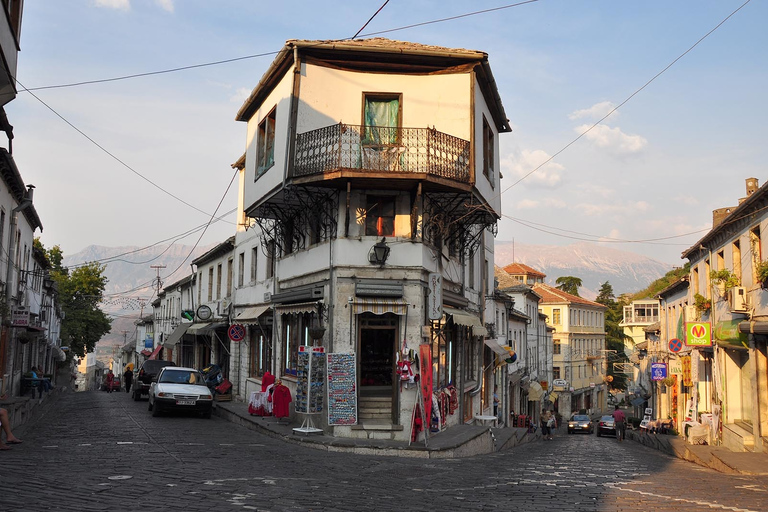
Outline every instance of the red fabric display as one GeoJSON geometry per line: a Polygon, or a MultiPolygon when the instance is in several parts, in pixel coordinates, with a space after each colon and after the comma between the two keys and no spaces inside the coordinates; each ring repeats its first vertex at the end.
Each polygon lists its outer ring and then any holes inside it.
{"type": "Polygon", "coordinates": [[[262,379],[261,390],[262,392],[266,392],[269,386],[275,383],[275,376],[273,375],[268,371],[263,375],[262,379]]]}
{"type": "Polygon", "coordinates": [[[292,400],[290,390],[279,381],[275,385],[272,393],[273,415],[278,418],[288,417],[290,413],[289,410],[289,405],[292,400]]]}

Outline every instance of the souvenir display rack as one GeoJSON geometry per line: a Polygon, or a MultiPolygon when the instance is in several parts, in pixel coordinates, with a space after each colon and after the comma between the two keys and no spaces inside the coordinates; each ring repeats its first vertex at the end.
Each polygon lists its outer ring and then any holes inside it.
{"type": "Polygon", "coordinates": [[[325,391],[326,354],[323,347],[314,347],[300,346],[297,364],[297,385],[295,401],[295,411],[306,416],[301,426],[292,431],[306,434],[323,432],[323,430],[314,426],[311,416],[323,412],[323,402],[325,391]]]}

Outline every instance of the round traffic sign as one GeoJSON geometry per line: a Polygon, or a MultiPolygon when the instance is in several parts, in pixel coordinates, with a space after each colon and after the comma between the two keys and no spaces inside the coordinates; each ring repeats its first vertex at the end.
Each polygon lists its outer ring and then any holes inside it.
{"type": "Polygon", "coordinates": [[[246,331],[244,326],[240,324],[234,324],[229,327],[228,332],[229,339],[235,342],[238,342],[243,340],[245,336],[246,331]]]}
{"type": "Polygon", "coordinates": [[[679,352],[682,348],[683,345],[681,340],[676,338],[675,339],[671,339],[668,346],[670,351],[675,353],[679,352]]]}

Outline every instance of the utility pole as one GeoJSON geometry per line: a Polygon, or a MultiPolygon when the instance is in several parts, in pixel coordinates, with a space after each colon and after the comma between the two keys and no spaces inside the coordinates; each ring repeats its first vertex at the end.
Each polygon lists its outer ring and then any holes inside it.
{"type": "Polygon", "coordinates": [[[161,269],[165,269],[167,267],[164,265],[151,265],[150,268],[155,269],[157,273],[156,277],[153,281],[153,283],[156,287],[157,294],[159,295],[160,290],[163,283],[162,282],[160,278],[160,271],[161,269]]]}

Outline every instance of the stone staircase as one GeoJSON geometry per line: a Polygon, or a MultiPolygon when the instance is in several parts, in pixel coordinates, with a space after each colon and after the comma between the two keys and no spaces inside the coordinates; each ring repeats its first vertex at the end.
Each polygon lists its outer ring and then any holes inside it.
{"type": "Polygon", "coordinates": [[[392,423],[392,396],[369,396],[361,395],[358,400],[358,424],[352,427],[352,433],[355,438],[389,440],[395,439],[396,433],[403,430],[403,425],[396,425],[392,423]]]}

